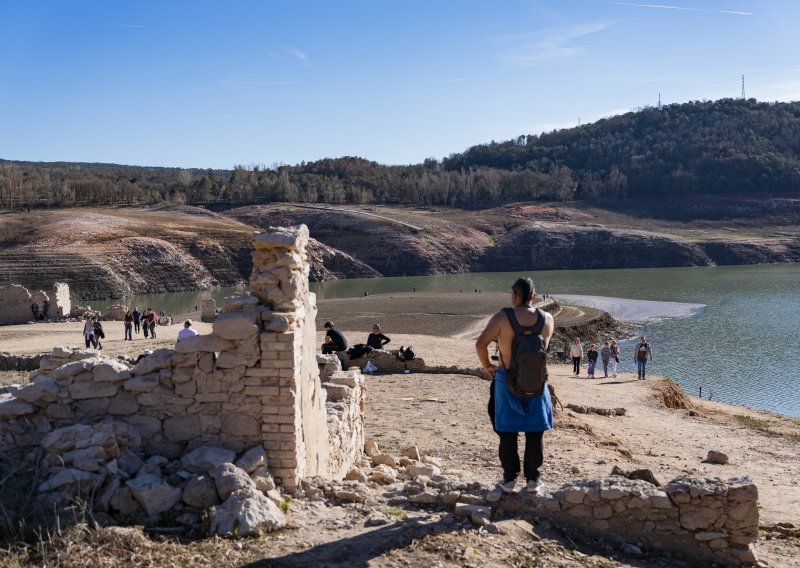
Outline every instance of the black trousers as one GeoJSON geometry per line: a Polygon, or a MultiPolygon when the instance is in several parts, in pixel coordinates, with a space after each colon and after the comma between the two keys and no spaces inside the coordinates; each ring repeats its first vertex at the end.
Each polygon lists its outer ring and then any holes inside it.
{"type": "Polygon", "coordinates": [[[134,329],[137,334],[141,333],[140,332],[140,323],[138,320],[134,320],[134,329]]]}
{"type": "Polygon", "coordinates": [[[536,480],[540,477],[539,469],[543,464],[543,432],[525,432],[525,447],[523,463],[521,467],[518,449],[518,432],[497,432],[495,425],[495,403],[494,396],[495,382],[492,381],[490,387],[490,396],[487,410],[492,423],[493,428],[500,438],[499,449],[499,456],[504,476],[504,481],[507,482],[517,478],[522,468],[527,481],[536,480]]]}
{"type": "Polygon", "coordinates": [[[581,357],[572,357],[573,365],[573,373],[579,374],[580,370],[581,357]]]}

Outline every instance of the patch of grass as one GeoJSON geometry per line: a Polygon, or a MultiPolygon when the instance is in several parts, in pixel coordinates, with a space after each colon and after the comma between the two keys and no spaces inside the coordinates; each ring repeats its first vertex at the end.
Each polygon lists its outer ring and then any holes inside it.
{"type": "Polygon", "coordinates": [[[289,495],[285,495],[283,498],[283,502],[280,505],[281,510],[285,513],[288,513],[290,509],[293,498],[289,495]]]}
{"type": "Polygon", "coordinates": [[[400,518],[404,516],[405,512],[401,509],[397,507],[390,507],[384,511],[386,515],[388,515],[396,518],[400,518]]]}
{"type": "Polygon", "coordinates": [[[769,426],[771,425],[769,421],[757,418],[747,415],[734,415],[734,418],[744,427],[755,430],[771,437],[782,437],[794,443],[800,443],[800,433],[794,432],[785,433],[774,430],[769,426]]]}

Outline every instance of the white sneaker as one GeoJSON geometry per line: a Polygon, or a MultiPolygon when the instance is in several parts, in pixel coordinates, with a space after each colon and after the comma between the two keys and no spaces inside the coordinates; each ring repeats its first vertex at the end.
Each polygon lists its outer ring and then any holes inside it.
{"type": "Polygon", "coordinates": [[[530,480],[527,482],[526,491],[528,494],[532,494],[541,495],[544,484],[540,477],[539,479],[535,480],[530,480]]]}
{"type": "Polygon", "coordinates": [[[516,479],[506,482],[502,480],[497,483],[494,489],[487,493],[486,500],[489,502],[495,502],[500,500],[503,495],[514,492],[516,484],[516,479]]]}

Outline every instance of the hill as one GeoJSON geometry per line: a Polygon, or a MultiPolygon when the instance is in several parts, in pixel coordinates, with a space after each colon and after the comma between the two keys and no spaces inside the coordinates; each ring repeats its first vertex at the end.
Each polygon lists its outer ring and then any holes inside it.
{"type": "Polygon", "coordinates": [[[274,168],[236,166],[233,170],[196,170],[97,164],[14,162],[0,160],[0,208],[158,203],[163,202],[211,206],[216,209],[240,205],[285,202],[340,204],[400,204],[480,209],[518,201],[601,202],[644,208],[652,215],[670,219],[723,218],[736,214],[727,201],[751,198],[749,205],[774,212],[800,192],[800,103],[761,103],[754,100],[725,99],[648,108],[581,126],[537,135],[522,135],[511,141],[479,145],[443,159],[405,166],[387,166],[352,156],[274,168]]]}

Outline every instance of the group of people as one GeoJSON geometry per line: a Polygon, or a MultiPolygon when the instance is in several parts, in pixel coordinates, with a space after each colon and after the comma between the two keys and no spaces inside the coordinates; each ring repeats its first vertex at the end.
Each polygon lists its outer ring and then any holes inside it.
{"type": "MultiPolygon", "coordinates": [[[[570,354],[573,364],[573,372],[574,376],[580,376],[581,361],[585,355],[587,362],[587,374],[590,379],[596,378],[596,368],[598,359],[602,362],[604,378],[609,378],[609,366],[611,369],[612,377],[616,377],[620,358],[620,351],[615,340],[605,341],[604,345],[598,353],[596,343],[590,344],[590,349],[584,353],[584,349],[580,338],[576,338],[570,349],[570,354]]],[[[637,374],[639,380],[645,380],[647,360],[652,360],[652,349],[645,336],[641,336],[634,352],[634,360],[637,364],[637,374]]]]}
{"type": "Polygon", "coordinates": [[[91,316],[85,323],[83,333],[86,348],[92,347],[96,349],[103,349],[102,344],[102,340],[105,336],[102,324],[96,316],[91,316]]]}
{"type": "MultiPolygon", "coordinates": [[[[325,339],[321,349],[323,354],[330,354],[344,352],[348,350],[348,344],[347,340],[342,332],[336,329],[333,322],[327,321],[324,325],[326,332],[325,339]]],[[[372,327],[372,331],[369,333],[365,346],[371,349],[381,349],[392,340],[381,332],[380,324],[375,323],[372,327]]]]}
{"type": "Polygon", "coordinates": [[[42,320],[49,319],[49,301],[45,300],[42,307],[41,312],[38,302],[34,301],[31,305],[32,316],[34,321],[38,321],[42,320]]]}
{"type": "Polygon", "coordinates": [[[134,307],[134,311],[128,310],[124,317],[124,340],[133,340],[133,331],[138,335],[141,331],[146,339],[149,337],[153,339],[157,339],[156,330],[157,325],[171,325],[171,316],[166,316],[163,311],[157,313],[149,308],[143,313],[138,310],[138,307],[134,307]]]}

